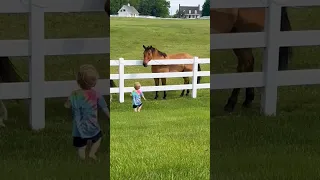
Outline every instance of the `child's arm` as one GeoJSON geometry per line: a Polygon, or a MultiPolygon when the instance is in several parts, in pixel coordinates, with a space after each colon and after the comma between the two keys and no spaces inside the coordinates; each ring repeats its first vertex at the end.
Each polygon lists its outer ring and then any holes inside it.
{"type": "Polygon", "coordinates": [[[103,111],[106,115],[109,120],[110,120],[110,116],[108,106],[107,108],[107,104],[105,100],[102,95],[98,95],[98,105],[103,111]]]}
{"type": "Polygon", "coordinates": [[[141,90],[141,96],[145,101],[146,99],[144,96],[143,92],[141,90]]]}

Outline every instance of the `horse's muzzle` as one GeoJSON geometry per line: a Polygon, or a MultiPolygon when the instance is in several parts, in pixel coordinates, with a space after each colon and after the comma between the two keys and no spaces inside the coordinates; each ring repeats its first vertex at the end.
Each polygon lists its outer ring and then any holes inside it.
{"type": "Polygon", "coordinates": [[[143,66],[146,67],[147,67],[147,63],[143,62],[143,66]]]}

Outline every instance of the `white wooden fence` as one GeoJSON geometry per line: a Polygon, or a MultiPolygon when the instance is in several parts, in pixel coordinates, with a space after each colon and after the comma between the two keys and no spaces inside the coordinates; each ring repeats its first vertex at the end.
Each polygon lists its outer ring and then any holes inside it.
{"type": "MultiPolygon", "coordinates": [[[[85,54],[102,54],[109,53],[110,47],[109,37],[103,38],[90,38],[68,39],[44,39],[44,12],[81,12],[104,11],[104,0],[22,0],[11,0],[7,1],[0,1],[0,13],[29,13],[29,39],[15,40],[0,40],[0,56],[30,56],[29,67],[29,82],[15,83],[0,83],[0,99],[22,99],[31,98],[30,109],[30,124],[33,130],[41,129],[45,127],[45,98],[60,97],[65,97],[69,95],[71,91],[77,87],[76,81],[54,81],[46,82],[44,78],[44,59],[46,55],[62,55],[85,54]]],[[[105,95],[109,95],[109,80],[105,79],[100,81],[96,87],[105,95]]]]}
{"type": "MultiPolygon", "coordinates": [[[[202,76],[210,76],[210,71],[198,71],[198,64],[210,64],[210,58],[202,59],[197,58],[199,57],[194,57],[194,59],[183,59],[175,60],[177,59],[163,60],[153,60],[148,63],[149,66],[154,65],[163,65],[186,64],[193,64],[193,72],[180,72],[158,73],[149,73],[129,74],[125,74],[125,66],[142,66],[142,60],[124,60],[122,57],[118,60],[111,60],[110,66],[118,66],[118,74],[110,74],[110,79],[119,80],[119,87],[110,88],[110,93],[119,93],[119,100],[121,103],[124,102],[124,93],[133,91],[133,87],[125,87],[124,81],[128,79],[138,79],[161,78],[167,78],[188,77],[192,77],[192,84],[184,85],[149,86],[142,86],[141,88],[144,92],[161,91],[175,90],[192,89],[192,97],[196,99],[197,93],[197,89],[206,89],[210,88],[210,83],[197,84],[197,77],[202,76]]],[[[151,67],[147,67],[151,71],[151,67]]]]}
{"type": "MultiPolygon", "coordinates": [[[[263,72],[244,73],[224,74],[211,74],[211,89],[226,89],[233,88],[256,87],[264,87],[261,104],[262,110],[265,115],[275,115],[277,107],[277,89],[279,86],[300,85],[320,84],[320,69],[302,70],[278,71],[278,55],[280,46],[311,46],[320,45],[320,30],[297,31],[281,32],[280,30],[281,14],[281,7],[320,6],[320,0],[235,0],[211,0],[210,8],[244,8],[267,7],[266,11],[265,32],[217,34],[211,34],[211,50],[221,49],[244,48],[254,48],[265,47],[265,56],[263,66],[263,72]]],[[[294,19],[290,19],[290,21],[294,21],[294,19]]]]}

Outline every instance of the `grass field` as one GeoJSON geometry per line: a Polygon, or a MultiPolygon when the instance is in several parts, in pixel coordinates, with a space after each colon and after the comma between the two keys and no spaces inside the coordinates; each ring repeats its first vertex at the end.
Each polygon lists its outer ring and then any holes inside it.
{"type": "MultiPolygon", "coordinates": [[[[5,101],[8,108],[9,116],[6,129],[0,129],[0,173],[3,178],[10,180],[24,180],[28,179],[39,180],[56,180],[79,179],[85,178],[94,180],[101,179],[107,179],[109,168],[107,146],[108,144],[106,134],[98,155],[101,162],[79,162],[77,156],[76,152],[72,145],[71,128],[71,119],[70,112],[63,107],[64,98],[56,98],[46,100],[46,128],[40,132],[32,132],[29,128],[28,122],[29,116],[28,109],[22,101],[18,103],[14,101],[5,101]]],[[[108,35],[109,27],[106,21],[104,13],[83,13],[79,14],[73,13],[53,14],[46,14],[45,34],[46,38],[72,38],[95,37],[104,37],[108,35]]],[[[92,63],[99,69],[102,77],[106,77],[109,72],[108,63],[108,55],[90,55],[82,56],[50,56],[46,57],[46,80],[71,80],[75,79],[74,71],[83,63],[92,63]]],[[[24,14],[0,14],[0,39],[24,39],[28,38],[28,17],[24,14]]],[[[17,67],[20,74],[26,79],[28,75],[28,59],[25,57],[13,57],[13,62],[17,67]]],[[[100,117],[102,129],[106,131],[107,127],[106,118],[102,116],[100,117]]]]}
{"type": "MultiPolygon", "coordinates": [[[[259,115],[260,102],[259,93],[257,95],[252,109],[248,110],[243,110],[240,103],[244,100],[243,96],[239,97],[239,102],[233,114],[228,115],[223,112],[223,107],[232,90],[214,91],[211,92],[211,163],[211,174],[213,179],[228,180],[284,179],[296,180],[305,179],[318,179],[319,175],[319,164],[320,160],[319,151],[320,133],[319,129],[320,123],[319,119],[320,113],[320,85],[314,85],[312,86],[304,86],[282,87],[278,90],[278,117],[264,117],[259,115]]],[[[290,9],[288,13],[292,23],[293,30],[320,30],[320,25],[318,19],[320,16],[320,8],[303,8],[301,9],[290,9]]],[[[313,69],[320,68],[319,58],[320,54],[320,50],[318,46],[316,47],[295,47],[293,58],[289,65],[291,69],[313,69]]],[[[236,60],[231,51],[215,51],[210,55],[214,59],[211,66],[214,73],[223,73],[235,71],[236,67],[236,60]]],[[[261,50],[256,50],[257,60],[256,67],[256,71],[261,71],[261,50]]],[[[243,89],[241,94],[244,95],[243,89]]]]}
{"type": "MultiPolygon", "coordinates": [[[[145,93],[148,100],[140,114],[133,114],[130,100],[127,95],[123,105],[116,102],[117,95],[113,95],[114,101],[111,107],[111,179],[209,179],[209,90],[200,90],[196,101],[190,97],[179,98],[179,92],[168,92],[168,100],[153,101],[153,93],[145,93]]],[[[107,142],[103,143],[99,156],[101,161],[97,163],[79,163],[71,143],[71,117],[62,105],[64,98],[48,99],[46,106],[46,129],[39,133],[31,132],[28,128],[28,111],[22,102],[6,101],[10,115],[10,119],[7,123],[7,129],[1,130],[0,147],[6,147],[0,150],[2,154],[0,164],[1,174],[8,179],[75,179],[83,176],[89,179],[106,179],[108,170],[107,157],[107,142]],[[38,173],[29,173],[36,169],[38,173]]],[[[205,58],[209,57],[209,21],[178,21],[119,19],[112,19],[111,26],[111,58],[142,59],[142,45],[153,45],[166,53],[185,52],[205,58]]],[[[102,13],[80,14],[46,14],[46,38],[105,37],[109,29],[102,13]]],[[[107,59],[106,55],[89,55],[87,56],[51,56],[46,58],[46,80],[69,80],[74,79],[74,71],[81,63],[92,63],[99,69],[102,77],[106,77],[109,72],[107,59]]],[[[1,39],[19,39],[28,37],[27,16],[14,14],[12,15],[3,15],[0,32],[1,39]]],[[[27,80],[27,57],[15,57],[13,61],[21,75],[27,80]]],[[[126,73],[150,72],[151,69],[142,67],[126,68],[126,73]]],[[[180,79],[170,79],[167,84],[182,84],[184,80],[180,79]]],[[[153,79],[139,81],[144,85],[153,85],[153,79]]],[[[107,128],[103,115],[101,119],[103,130],[107,128]]],[[[131,87],[134,81],[127,81],[125,85],[131,87]]],[[[203,66],[203,70],[209,70],[209,66],[203,66]]],[[[203,79],[203,82],[209,82],[209,77],[203,79]]],[[[111,72],[117,72],[114,67],[111,72]]]]}
{"type": "MultiPolygon", "coordinates": [[[[118,95],[113,95],[114,101],[111,107],[111,170],[112,178],[119,179],[209,179],[209,106],[209,90],[200,90],[197,99],[193,99],[190,97],[179,98],[180,91],[169,91],[167,100],[161,100],[163,94],[160,92],[159,100],[153,100],[154,92],[145,93],[147,100],[144,104],[142,112],[138,114],[133,112],[129,93],[125,98],[125,103],[121,104],[116,102],[118,95]]],[[[190,21],[186,20],[163,20],[116,18],[111,18],[111,59],[117,59],[121,57],[125,59],[137,60],[143,58],[143,49],[142,45],[151,45],[168,54],[182,52],[187,52],[195,56],[206,58],[210,57],[209,50],[209,20],[203,20],[190,21]]],[[[126,73],[147,73],[151,72],[150,67],[146,68],[139,66],[130,66],[125,68],[126,73]]],[[[168,84],[183,84],[183,78],[172,78],[168,80],[168,84]]],[[[154,84],[153,79],[146,79],[140,81],[142,85],[149,86],[154,84]]],[[[132,87],[135,80],[127,80],[124,84],[128,87],[132,87]]],[[[209,70],[209,65],[203,65],[202,70],[209,70]]],[[[117,67],[111,69],[111,73],[117,73],[117,67]]],[[[202,82],[209,82],[209,77],[204,77],[202,82]]]]}
{"type": "MultiPolygon", "coordinates": [[[[238,105],[232,115],[222,111],[231,90],[215,91],[211,92],[212,103],[207,100],[210,98],[207,90],[200,91],[198,98],[194,100],[189,97],[179,98],[179,92],[169,92],[167,100],[152,100],[154,93],[146,93],[147,100],[141,114],[133,113],[130,104],[130,100],[127,95],[124,104],[116,103],[117,95],[113,97],[115,101],[111,104],[111,179],[208,179],[209,171],[209,142],[211,143],[211,173],[213,178],[221,180],[282,179],[319,179],[319,118],[320,86],[279,87],[278,117],[264,117],[259,115],[259,95],[258,93],[252,109],[244,110],[238,105]],[[209,103],[211,107],[211,140],[209,140],[209,103]]],[[[107,142],[103,143],[99,156],[101,161],[97,163],[90,162],[82,163],[78,162],[73,148],[71,145],[70,116],[62,106],[63,98],[47,100],[46,129],[40,133],[31,132],[28,128],[28,111],[24,106],[13,101],[6,101],[11,119],[7,122],[8,128],[0,130],[0,174],[8,180],[15,179],[74,179],[84,177],[88,179],[105,179],[108,170],[106,146],[107,142]]],[[[155,46],[167,53],[184,51],[202,57],[209,57],[209,24],[204,21],[167,21],[134,19],[111,19],[111,59],[122,57],[126,59],[142,59],[142,44],[155,46]]],[[[96,37],[105,36],[109,29],[102,13],[80,14],[46,15],[46,38],[96,37]]],[[[96,64],[103,78],[109,71],[106,61],[97,61],[102,59],[107,60],[107,55],[90,55],[86,56],[52,56],[46,58],[46,80],[67,80],[74,79],[73,69],[84,62],[96,64]]],[[[28,37],[28,21],[26,15],[0,15],[0,39],[19,39],[28,37]]],[[[289,14],[294,30],[320,29],[320,24],[317,20],[320,15],[319,7],[306,9],[290,9],[289,14]]],[[[319,47],[294,47],[294,56],[290,64],[291,69],[319,68],[320,64],[317,59],[320,54],[319,47]]],[[[231,51],[217,51],[212,54],[211,71],[215,73],[235,72],[236,60],[231,51]]],[[[27,78],[27,57],[13,58],[20,73],[27,78]]],[[[126,69],[126,72],[150,72],[148,68],[137,67],[126,69]]],[[[256,50],[257,58],[256,71],[260,71],[261,59],[261,50],[256,50]]],[[[181,79],[170,79],[169,84],[183,83],[181,79]]],[[[153,80],[142,80],[142,85],[153,85],[153,80]]],[[[126,81],[126,86],[132,86],[133,81],[126,81]]],[[[111,72],[115,73],[116,69],[112,67],[111,72]]],[[[102,123],[104,130],[107,123],[102,123]]],[[[207,77],[203,82],[209,82],[207,77]]],[[[210,67],[203,67],[204,71],[210,67]]]]}

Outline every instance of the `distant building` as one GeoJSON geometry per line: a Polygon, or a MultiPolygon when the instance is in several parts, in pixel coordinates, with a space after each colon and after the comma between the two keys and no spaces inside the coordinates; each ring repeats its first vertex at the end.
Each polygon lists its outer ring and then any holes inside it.
{"type": "Polygon", "coordinates": [[[129,3],[128,5],[123,5],[118,12],[118,16],[123,17],[134,17],[139,16],[139,12],[132,6],[131,7],[129,3]]]}
{"type": "Polygon", "coordinates": [[[202,11],[200,11],[200,5],[196,6],[180,6],[180,3],[179,6],[179,18],[196,19],[197,19],[201,17],[202,11]]]}

